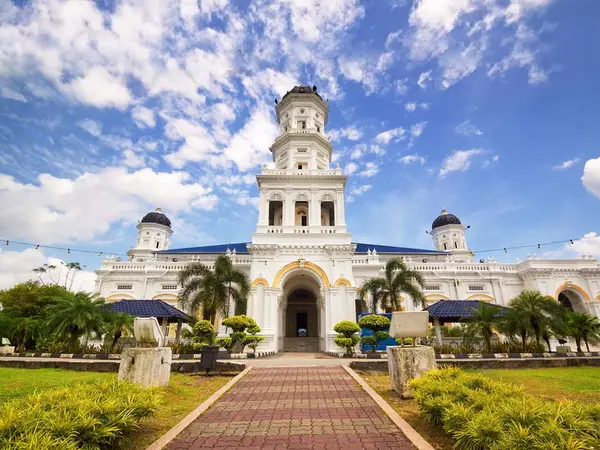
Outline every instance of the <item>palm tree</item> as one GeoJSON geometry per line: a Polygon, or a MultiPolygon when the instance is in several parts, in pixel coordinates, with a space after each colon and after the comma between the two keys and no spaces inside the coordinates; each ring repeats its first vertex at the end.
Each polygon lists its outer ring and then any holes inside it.
{"type": "Polygon", "coordinates": [[[510,308],[502,315],[499,321],[498,326],[499,331],[512,339],[516,338],[520,338],[522,343],[522,351],[526,353],[527,337],[530,332],[531,328],[528,316],[522,313],[522,311],[510,308]]]}
{"type": "Polygon", "coordinates": [[[226,318],[229,314],[229,303],[232,298],[236,305],[235,310],[236,314],[245,312],[246,303],[250,288],[250,282],[245,272],[234,268],[230,256],[221,255],[216,258],[213,271],[201,263],[192,263],[180,272],[178,282],[182,287],[179,297],[182,308],[195,315],[201,306],[203,310],[203,318],[210,321],[215,325],[216,312],[220,312],[226,318]]]}
{"type": "Polygon", "coordinates": [[[423,308],[426,304],[421,290],[424,284],[424,279],[420,273],[409,268],[402,258],[393,258],[388,261],[384,268],[384,276],[373,279],[381,281],[372,281],[371,284],[380,284],[383,288],[383,293],[381,299],[382,305],[389,305],[396,311],[401,310],[401,306],[400,297],[403,292],[408,294],[413,298],[413,302],[420,303],[423,308]]]}
{"type": "Polygon", "coordinates": [[[58,296],[53,298],[54,303],[48,307],[48,318],[47,327],[50,332],[62,338],[68,339],[71,347],[75,346],[79,339],[83,336],[102,333],[105,322],[105,301],[96,294],[92,294],[84,292],[73,293],[71,292],[66,292],[58,296]]]}
{"type": "Polygon", "coordinates": [[[552,297],[544,296],[538,291],[524,290],[516,297],[509,302],[509,306],[527,317],[535,335],[537,344],[539,345],[544,330],[548,330],[552,322],[560,313],[560,306],[552,297]]]}
{"type": "Polygon", "coordinates": [[[581,339],[585,342],[588,353],[589,351],[589,341],[597,341],[600,337],[600,323],[597,317],[589,315],[585,313],[573,312],[569,312],[566,317],[566,321],[568,333],[576,340],[577,349],[578,353],[582,351],[581,346],[581,339]]]}
{"type": "Polygon", "coordinates": [[[499,307],[485,303],[481,303],[478,307],[472,309],[474,315],[469,318],[468,323],[479,331],[484,340],[487,352],[491,352],[491,337],[493,333],[493,328],[497,326],[500,321],[500,317],[501,311],[499,307]]]}
{"type": "Polygon", "coordinates": [[[67,284],[69,277],[69,275],[73,269],[73,272],[74,270],[69,287],[69,291],[70,289],[71,291],[75,276],[76,272],[76,271],[80,271],[82,270],[81,266],[79,262],[70,262],[65,265],[68,269],[67,274],[65,280],[65,289],[67,288],[67,284]]]}
{"type": "Polygon", "coordinates": [[[369,299],[369,308],[374,315],[377,311],[377,308],[384,298],[386,294],[385,287],[386,289],[386,281],[382,278],[369,278],[363,282],[362,286],[358,291],[360,300],[364,300],[367,296],[369,299]]]}
{"type": "Polygon", "coordinates": [[[113,337],[110,348],[111,353],[112,352],[118,341],[122,336],[124,332],[133,334],[133,324],[134,318],[131,314],[108,312],[105,317],[105,324],[104,331],[113,337]]]}

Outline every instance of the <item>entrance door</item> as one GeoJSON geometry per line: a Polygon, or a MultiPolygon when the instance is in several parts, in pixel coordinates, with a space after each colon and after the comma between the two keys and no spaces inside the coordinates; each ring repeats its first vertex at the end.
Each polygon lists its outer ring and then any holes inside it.
{"type": "Polygon", "coordinates": [[[308,336],[308,312],[304,311],[300,311],[296,313],[296,336],[308,336]]]}

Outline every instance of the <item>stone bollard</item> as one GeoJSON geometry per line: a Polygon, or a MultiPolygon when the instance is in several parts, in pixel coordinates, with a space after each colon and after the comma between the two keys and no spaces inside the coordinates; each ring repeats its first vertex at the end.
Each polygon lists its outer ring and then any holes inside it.
{"type": "Polygon", "coordinates": [[[405,347],[393,346],[387,347],[388,363],[388,367],[390,378],[391,388],[399,394],[404,399],[412,398],[413,394],[412,389],[408,386],[409,381],[419,377],[428,371],[437,367],[435,357],[435,353],[432,347],[424,346],[405,347]]]}
{"type": "Polygon", "coordinates": [[[135,347],[122,350],[121,361],[119,368],[118,377],[118,381],[126,381],[138,384],[144,387],[164,387],[169,385],[172,357],[172,350],[170,347],[148,348],[137,348],[135,347]]]}

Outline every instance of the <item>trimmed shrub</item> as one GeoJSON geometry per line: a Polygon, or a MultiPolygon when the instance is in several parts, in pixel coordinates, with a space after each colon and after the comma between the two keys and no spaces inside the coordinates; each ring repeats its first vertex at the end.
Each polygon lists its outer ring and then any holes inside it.
{"type": "Polygon", "coordinates": [[[405,345],[413,345],[413,341],[414,342],[412,338],[398,338],[396,339],[396,343],[398,346],[405,345]]]}
{"type": "Polygon", "coordinates": [[[340,334],[334,339],[334,343],[340,347],[345,348],[346,354],[350,355],[353,354],[354,348],[359,342],[359,337],[355,335],[360,331],[360,327],[354,322],[348,320],[344,320],[335,325],[333,330],[340,334]]]}
{"type": "Polygon", "coordinates": [[[430,422],[442,426],[456,441],[454,448],[467,450],[500,449],[559,449],[597,448],[600,444],[600,409],[598,405],[590,405],[573,402],[558,402],[537,398],[525,393],[521,387],[490,379],[480,374],[464,372],[456,368],[443,368],[431,371],[420,378],[410,382],[420,409],[430,422]]]}
{"type": "Polygon", "coordinates": [[[378,344],[376,337],[374,335],[371,335],[367,336],[363,336],[360,338],[362,343],[365,345],[370,346],[372,350],[372,352],[375,352],[378,344]]]}
{"type": "Polygon", "coordinates": [[[158,410],[160,403],[160,395],[157,389],[146,389],[134,384],[113,381],[82,384],[54,390],[48,390],[8,402],[0,406],[0,448],[10,450],[30,448],[45,450],[60,448],[69,450],[83,448],[90,449],[117,448],[126,433],[136,428],[141,419],[151,416],[158,410]]]}
{"type": "Polygon", "coordinates": [[[255,320],[248,316],[244,315],[238,315],[225,318],[222,322],[222,325],[233,330],[230,334],[231,342],[231,346],[228,350],[229,353],[242,353],[248,342],[246,330],[259,326],[258,325],[255,320]]]}
{"type": "Polygon", "coordinates": [[[216,334],[215,329],[211,322],[207,320],[200,320],[193,326],[192,330],[194,342],[199,344],[212,345],[214,342],[215,336],[216,334]]]}
{"type": "Polygon", "coordinates": [[[217,338],[213,343],[221,348],[225,348],[225,349],[228,353],[232,353],[233,347],[232,339],[230,338],[217,338]]]}
{"type": "Polygon", "coordinates": [[[378,346],[380,341],[388,339],[390,336],[388,332],[390,325],[390,320],[386,317],[381,315],[373,314],[368,315],[364,316],[359,320],[358,325],[362,328],[370,329],[373,333],[373,335],[376,341],[374,345],[368,343],[364,341],[364,336],[362,342],[366,344],[371,346],[373,354],[375,352],[378,346]]]}
{"type": "Polygon", "coordinates": [[[263,336],[257,336],[257,334],[261,332],[261,328],[257,325],[247,328],[248,335],[245,336],[244,340],[244,344],[253,350],[253,353],[256,353],[256,349],[259,343],[265,339],[263,336]]]}

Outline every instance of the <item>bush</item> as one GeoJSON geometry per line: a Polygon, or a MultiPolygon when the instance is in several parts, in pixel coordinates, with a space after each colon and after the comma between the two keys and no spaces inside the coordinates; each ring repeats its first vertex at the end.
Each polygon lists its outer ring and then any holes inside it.
{"type": "Polygon", "coordinates": [[[366,345],[371,347],[373,353],[374,351],[375,353],[378,343],[376,337],[372,335],[368,335],[370,336],[365,336],[361,337],[361,340],[362,344],[366,345]]]}
{"type": "Polygon", "coordinates": [[[347,320],[345,320],[340,322],[334,326],[334,331],[342,335],[347,338],[348,338],[359,332],[360,332],[360,327],[354,322],[347,320]]]}
{"type": "Polygon", "coordinates": [[[151,416],[158,410],[160,403],[160,395],[156,389],[146,389],[133,384],[113,381],[82,384],[54,390],[49,390],[5,403],[0,406],[0,449],[18,449],[33,448],[42,450],[59,448],[68,450],[83,448],[89,449],[116,448],[126,433],[136,428],[141,419],[151,416]]]}
{"type": "Polygon", "coordinates": [[[407,338],[401,339],[403,338],[398,338],[396,339],[396,343],[398,346],[405,345],[413,345],[413,341],[414,342],[412,338],[407,338]]]}
{"type": "Polygon", "coordinates": [[[256,326],[252,326],[247,329],[248,335],[244,339],[244,344],[251,348],[253,351],[253,353],[256,353],[256,349],[259,343],[265,339],[263,336],[257,336],[256,334],[261,332],[261,328],[257,325],[256,326]]]}
{"type": "MultiPolygon", "coordinates": [[[[446,344],[441,346],[437,345],[434,345],[434,349],[436,353],[445,354],[461,354],[482,353],[482,347],[476,343],[468,343],[462,342],[455,345],[450,345],[446,344]]],[[[501,342],[493,343],[491,349],[493,353],[522,353],[522,343],[508,341],[506,342],[501,342]]],[[[526,353],[543,353],[545,350],[543,343],[538,345],[535,341],[529,341],[526,346],[526,353]]]]}
{"type": "Polygon", "coordinates": [[[228,353],[232,353],[233,344],[231,338],[216,338],[214,342],[215,345],[220,347],[221,348],[225,348],[228,353]]]}
{"type": "Polygon", "coordinates": [[[201,344],[212,345],[214,341],[216,332],[214,327],[210,321],[206,320],[199,320],[192,328],[193,339],[195,343],[201,344]]]}
{"type": "Polygon", "coordinates": [[[172,342],[167,345],[172,349],[172,354],[193,354],[196,350],[200,350],[201,347],[196,347],[197,345],[201,345],[203,344],[176,342],[172,342]]]}
{"type": "Polygon", "coordinates": [[[523,392],[523,388],[492,380],[480,374],[464,372],[456,368],[444,368],[430,371],[422,377],[410,382],[420,409],[430,422],[442,426],[456,441],[454,448],[467,450],[490,449],[536,449],[597,448],[600,443],[600,411],[598,405],[586,405],[574,402],[557,402],[536,398],[523,392]]]}
{"type": "Polygon", "coordinates": [[[228,353],[242,353],[246,345],[252,342],[249,338],[245,330],[256,329],[260,329],[255,320],[248,316],[244,315],[226,317],[222,322],[222,325],[233,330],[230,336],[231,343],[228,349],[225,345],[220,345],[225,348],[227,348],[228,353]]]}
{"type": "Polygon", "coordinates": [[[362,342],[371,346],[373,354],[376,350],[380,341],[388,339],[390,336],[388,332],[390,325],[390,320],[385,316],[374,314],[371,314],[364,316],[359,320],[358,325],[362,328],[370,329],[373,333],[375,341],[375,345],[366,342],[373,342],[370,339],[365,342],[364,337],[362,342]]]}
{"type": "Polygon", "coordinates": [[[258,325],[252,318],[245,315],[236,315],[238,316],[233,316],[223,319],[222,324],[224,326],[231,329],[235,332],[244,332],[248,328],[253,327],[258,325]]]}

